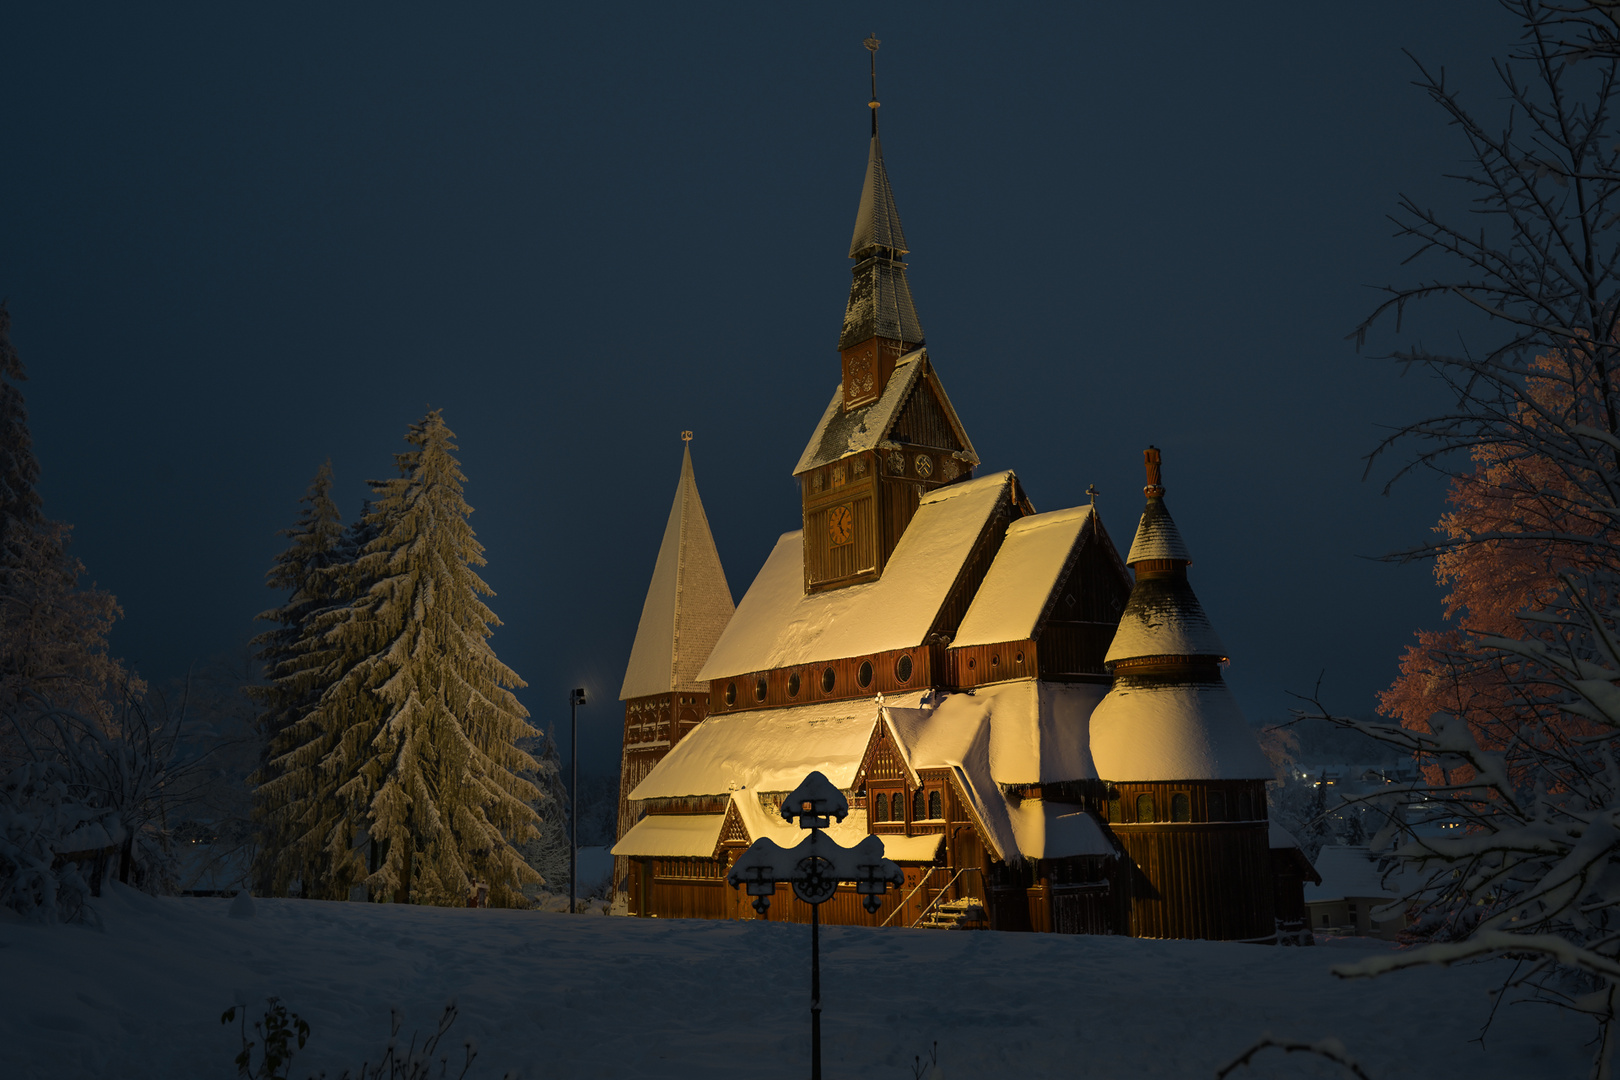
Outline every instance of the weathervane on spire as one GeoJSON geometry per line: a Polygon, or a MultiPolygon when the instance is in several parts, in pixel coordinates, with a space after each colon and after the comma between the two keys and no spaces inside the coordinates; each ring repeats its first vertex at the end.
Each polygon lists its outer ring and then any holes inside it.
{"type": "Polygon", "coordinates": [[[872,132],[875,137],[878,132],[877,110],[880,106],[876,92],[875,55],[881,43],[874,31],[863,43],[870,55],[871,89],[871,98],[869,102],[869,107],[872,111],[872,132]]]}
{"type": "Polygon", "coordinates": [[[681,432],[681,438],[683,442],[688,443],[693,440],[693,432],[689,430],[685,430],[681,432]]]}

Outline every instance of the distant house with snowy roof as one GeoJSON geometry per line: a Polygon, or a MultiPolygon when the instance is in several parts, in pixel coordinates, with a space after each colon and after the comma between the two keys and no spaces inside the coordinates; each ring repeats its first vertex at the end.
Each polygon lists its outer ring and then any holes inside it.
{"type": "MultiPolygon", "coordinates": [[[[841,378],[793,471],[801,489],[801,528],[782,534],[734,613],[687,454],[621,695],[626,705],[618,875],[633,915],[753,919],[753,908],[723,881],[733,860],[762,835],[791,845],[795,832],[777,813],[783,796],[815,769],[848,795],[852,813],[832,831],[842,844],[875,833],[907,878],[872,916],[849,887],[822,908],[823,921],[914,926],[946,905],[983,910],[993,928],[1274,941],[1278,923],[1303,924],[1302,882],[1316,874],[1292,840],[1267,823],[1265,784],[1272,772],[1219,673],[1227,654],[1186,579],[1190,556],[1163,501],[1157,449],[1148,451],[1147,503],[1128,557],[1122,561],[1093,504],[1038,514],[1013,472],[976,475],[980,460],[931,360],[906,278],[906,246],[877,135],[875,101],[868,164],[849,255],[856,262],[839,345],[841,378]]],[[[780,891],[767,917],[808,921],[809,909],[780,891]]]]}
{"type": "Polygon", "coordinates": [[[1304,896],[1312,931],[1335,931],[1392,940],[1408,925],[1404,907],[1399,901],[1398,881],[1385,874],[1388,867],[1365,846],[1329,845],[1322,848],[1314,862],[1321,881],[1305,887],[1304,896]]]}

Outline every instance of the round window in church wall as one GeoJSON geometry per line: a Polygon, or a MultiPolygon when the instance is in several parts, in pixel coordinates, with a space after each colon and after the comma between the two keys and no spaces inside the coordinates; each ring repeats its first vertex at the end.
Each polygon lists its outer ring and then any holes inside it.
{"type": "Polygon", "coordinates": [[[754,694],[756,701],[762,702],[766,699],[768,688],[767,678],[761,674],[756,680],[754,694]]]}
{"type": "Polygon", "coordinates": [[[870,661],[863,661],[859,667],[857,673],[857,681],[862,689],[869,687],[873,679],[874,672],[873,666],[870,661]]]}
{"type": "Polygon", "coordinates": [[[799,673],[795,671],[789,675],[787,682],[787,692],[790,697],[796,697],[801,687],[801,678],[799,673]]]}
{"type": "Polygon", "coordinates": [[[831,667],[827,667],[822,674],[821,682],[823,693],[832,693],[836,684],[836,670],[831,667]]]}
{"type": "Polygon", "coordinates": [[[726,705],[730,706],[735,704],[737,695],[736,683],[728,683],[724,692],[724,700],[726,705]]]}
{"type": "Polygon", "coordinates": [[[913,669],[913,662],[910,654],[902,654],[895,662],[895,678],[902,683],[909,682],[913,669]]]}

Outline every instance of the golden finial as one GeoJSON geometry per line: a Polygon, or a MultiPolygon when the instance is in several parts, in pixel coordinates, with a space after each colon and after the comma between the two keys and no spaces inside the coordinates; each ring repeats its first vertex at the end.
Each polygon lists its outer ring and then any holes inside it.
{"type": "Polygon", "coordinates": [[[681,431],[681,438],[683,442],[689,443],[693,438],[693,432],[689,430],[681,431]]]}

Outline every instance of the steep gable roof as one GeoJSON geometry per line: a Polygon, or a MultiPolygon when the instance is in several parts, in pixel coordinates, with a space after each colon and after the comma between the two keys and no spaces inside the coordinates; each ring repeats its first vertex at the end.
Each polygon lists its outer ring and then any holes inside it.
{"type": "Polygon", "coordinates": [[[954,647],[1020,640],[1034,637],[1058,590],[1067,577],[1083,544],[1098,530],[1100,522],[1090,505],[1023,517],[1009,525],[1005,539],[970,606],[952,643],[954,647]]]}
{"type": "Polygon", "coordinates": [[[620,700],[680,690],[704,691],[697,674],[734,613],[732,598],[698,492],[688,443],[684,452],[680,478],[645,601],[620,695],[620,700]]]}
{"type": "Polygon", "coordinates": [[[794,470],[796,476],[830,462],[867,450],[878,448],[890,439],[898,422],[907,412],[907,407],[918,394],[930,394],[958,446],[940,448],[955,452],[959,458],[970,465],[978,465],[979,459],[943,387],[928,361],[926,349],[919,348],[901,357],[885,390],[875,401],[846,411],[842,407],[842,387],[835,388],[832,398],[794,470]]]}

